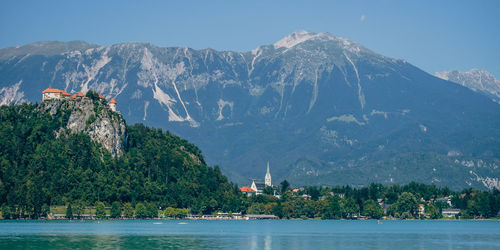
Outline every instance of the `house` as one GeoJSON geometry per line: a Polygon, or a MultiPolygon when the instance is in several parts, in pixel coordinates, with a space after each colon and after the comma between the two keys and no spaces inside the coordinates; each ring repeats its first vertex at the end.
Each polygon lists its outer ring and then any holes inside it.
{"type": "Polygon", "coordinates": [[[307,194],[304,194],[300,197],[307,200],[310,200],[311,198],[311,196],[307,194]]]}
{"type": "Polygon", "coordinates": [[[250,195],[256,194],[256,191],[253,189],[247,186],[243,186],[245,187],[240,188],[240,191],[245,194],[247,194],[247,196],[252,196],[250,195]]]}
{"type": "Polygon", "coordinates": [[[444,197],[436,198],[435,202],[442,202],[446,203],[450,206],[452,206],[451,200],[452,196],[448,196],[444,197]]]}
{"type": "Polygon", "coordinates": [[[330,195],[334,196],[338,196],[339,198],[343,199],[345,195],[344,193],[338,193],[330,192],[330,195]]]}
{"type": "Polygon", "coordinates": [[[71,97],[74,99],[84,99],[85,97],[85,95],[80,91],[77,93],[72,95],[71,97]]]}
{"type": "Polygon", "coordinates": [[[418,207],[418,215],[423,216],[425,216],[425,205],[423,204],[419,204],[418,207]]]}
{"type": "Polygon", "coordinates": [[[442,216],[445,217],[453,217],[459,214],[460,213],[460,209],[442,209],[442,216]]]}
{"type": "Polygon", "coordinates": [[[247,220],[252,219],[261,219],[259,220],[266,219],[278,219],[278,217],[274,215],[262,215],[252,214],[248,214],[246,215],[245,216],[245,217],[247,220]]]}
{"type": "Polygon", "coordinates": [[[115,99],[113,98],[112,97],[109,103],[109,107],[112,111],[116,112],[117,111],[116,108],[117,103],[115,99]]]}
{"type": "Polygon", "coordinates": [[[230,213],[218,212],[217,215],[218,219],[226,220],[231,219],[233,219],[238,220],[243,218],[241,217],[243,217],[241,213],[230,213]]]}
{"type": "Polygon", "coordinates": [[[266,187],[265,182],[264,182],[260,180],[252,180],[251,189],[255,191],[257,195],[258,194],[262,194],[265,187],[266,187]]]}
{"type": "Polygon", "coordinates": [[[68,97],[71,95],[63,90],[51,88],[48,88],[43,91],[42,92],[42,101],[44,101],[50,99],[59,99],[63,98],[68,97]]]}

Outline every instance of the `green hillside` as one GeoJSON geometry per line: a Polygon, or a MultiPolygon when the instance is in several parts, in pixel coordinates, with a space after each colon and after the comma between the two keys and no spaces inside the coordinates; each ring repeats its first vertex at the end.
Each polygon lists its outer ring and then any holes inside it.
{"type": "MultiPolygon", "coordinates": [[[[126,127],[127,134],[124,140],[123,155],[115,158],[98,143],[94,141],[84,132],[74,133],[65,127],[73,110],[61,108],[54,114],[40,110],[41,104],[24,104],[12,106],[0,106],[0,204],[5,204],[16,209],[17,214],[28,215],[32,218],[38,217],[44,205],[63,205],[71,203],[84,203],[90,205],[100,201],[110,204],[115,201],[126,202],[152,202],[160,207],[169,207],[190,208],[193,213],[210,213],[215,210],[230,211],[239,211],[241,195],[237,187],[228,182],[227,178],[222,175],[218,167],[208,167],[199,149],[192,144],[166,131],[150,128],[140,124],[126,127]]],[[[94,102],[100,113],[98,118],[117,114],[104,108],[105,103],[94,102]]]]}

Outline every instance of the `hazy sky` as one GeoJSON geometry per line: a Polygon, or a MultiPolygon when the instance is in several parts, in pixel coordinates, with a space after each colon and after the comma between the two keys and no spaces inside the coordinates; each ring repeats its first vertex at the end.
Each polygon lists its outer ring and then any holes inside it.
{"type": "Polygon", "coordinates": [[[410,1],[359,1],[353,0],[347,1],[240,1],[236,0],[220,1],[128,1],[124,0],[82,1],[38,1],[8,0],[2,2],[0,10],[0,48],[26,44],[37,41],[54,40],[64,41],[77,40],[103,45],[125,42],[147,42],[160,46],[185,46],[197,49],[210,48],[221,50],[246,51],[254,49],[260,45],[271,44],[294,31],[305,30],[316,32],[326,32],[353,40],[376,52],[386,56],[404,59],[430,73],[450,69],[466,70],[477,68],[488,70],[500,79],[500,1],[460,1],[426,0],[410,1]]]}

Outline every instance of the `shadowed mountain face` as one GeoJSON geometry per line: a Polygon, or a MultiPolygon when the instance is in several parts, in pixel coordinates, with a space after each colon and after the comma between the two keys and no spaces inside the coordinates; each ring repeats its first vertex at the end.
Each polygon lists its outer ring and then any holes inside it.
{"type": "Polygon", "coordinates": [[[216,51],[211,49],[197,50],[186,48],[161,48],[146,44],[120,44],[109,46],[88,45],[82,42],[62,43],[41,43],[0,50],[0,100],[3,104],[27,101],[40,101],[42,90],[48,86],[72,92],[94,89],[109,98],[114,97],[118,102],[118,108],[129,123],[143,122],[149,125],[168,129],[193,142],[201,148],[210,164],[218,164],[233,181],[246,185],[248,178],[264,178],[266,161],[270,161],[273,180],[288,179],[293,185],[312,184],[347,184],[360,185],[372,182],[389,183],[404,183],[412,180],[457,188],[471,186],[483,188],[499,187],[500,125],[500,105],[466,88],[430,75],[404,61],[381,56],[351,41],[324,33],[317,34],[299,30],[273,45],[263,46],[249,52],[216,51]]]}

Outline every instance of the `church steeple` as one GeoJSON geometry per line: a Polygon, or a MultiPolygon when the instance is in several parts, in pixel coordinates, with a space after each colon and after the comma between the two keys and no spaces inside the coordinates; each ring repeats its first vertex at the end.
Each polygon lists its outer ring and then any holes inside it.
{"type": "Polygon", "coordinates": [[[272,186],[271,180],[271,176],[269,166],[269,162],[267,162],[267,171],[265,177],[265,186],[272,186]]]}

